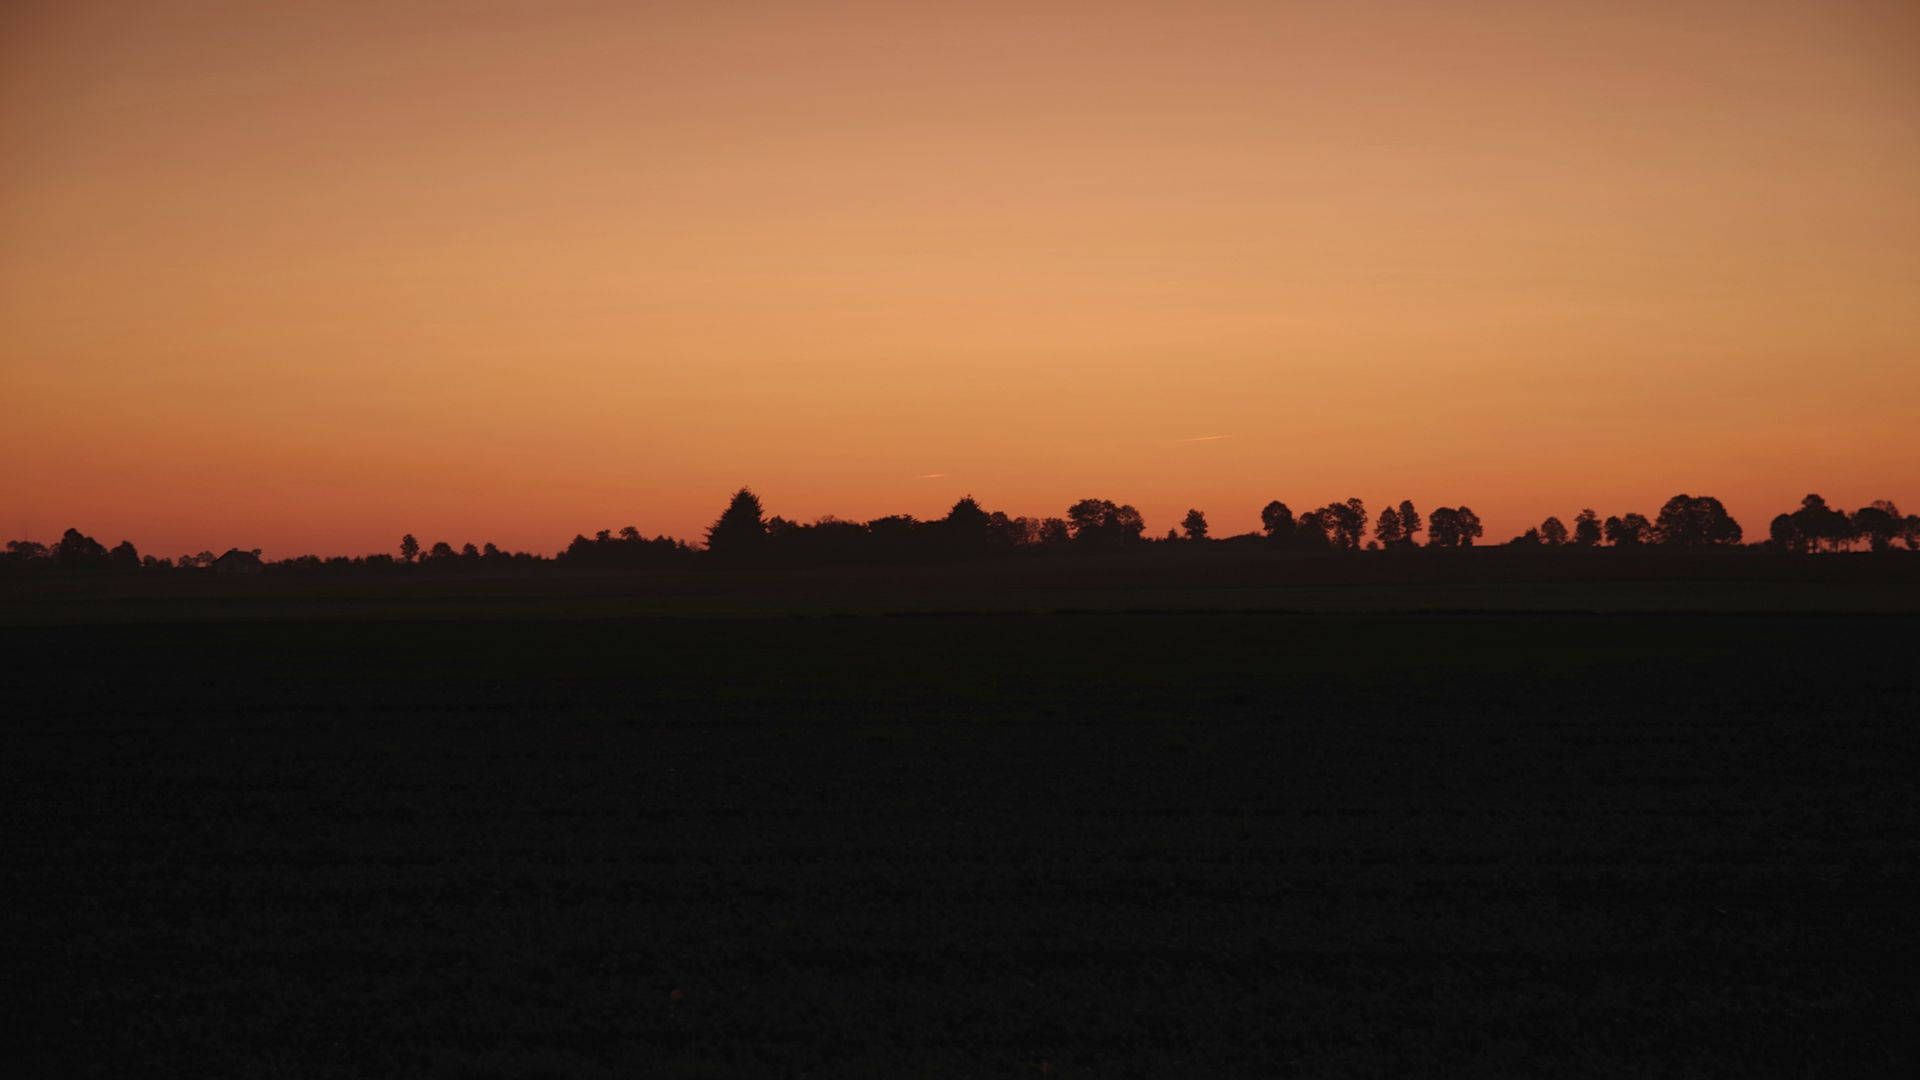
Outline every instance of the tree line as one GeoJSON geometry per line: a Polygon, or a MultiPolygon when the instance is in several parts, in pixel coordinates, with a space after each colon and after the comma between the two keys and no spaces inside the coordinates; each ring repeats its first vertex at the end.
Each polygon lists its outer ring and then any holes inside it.
{"type": "MultiPolygon", "coordinates": [[[[1231,544],[1305,553],[1471,548],[1485,537],[1482,521],[1469,506],[1441,506],[1423,515],[1410,499],[1373,513],[1356,497],[1298,513],[1277,499],[1261,508],[1261,531],[1215,540],[1203,510],[1192,509],[1161,539],[1148,538],[1142,514],[1131,505],[1093,498],[1076,501],[1059,517],[1030,517],[985,510],[971,495],[961,499],[939,520],[893,514],[863,522],[825,516],[807,524],[766,514],[758,495],[742,487],[706,531],[703,546],[663,535],[647,537],[635,526],[578,535],[553,557],[468,543],[458,548],[443,540],[425,548],[409,533],[394,552],[354,557],[305,555],[267,562],[255,548],[156,558],[124,540],[111,548],[71,527],[52,545],[19,539],[7,543],[0,570],[113,572],[204,571],[258,572],[518,569],[544,565],[605,569],[670,566],[708,559],[718,562],[884,562],[973,558],[1016,552],[1114,552],[1174,545],[1231,544]]],[[[1679,494],[1666,501],[1652,519],[1635,511],[1603,518],[1590,507],[1573,516],[1571,526],[1554,515],[1506,542],[1507,547],[1697,549],[1745,547],[1787,553],[1920,550],[1920,515],[1903,515],[1892,501],[1879,500],[1850,512],[1832,507],[1818,494],[1808,494],[1797,509],[1774,516],[1765,539],[1749,543],[1742,528],[1716,497],[1679,494]]]]}

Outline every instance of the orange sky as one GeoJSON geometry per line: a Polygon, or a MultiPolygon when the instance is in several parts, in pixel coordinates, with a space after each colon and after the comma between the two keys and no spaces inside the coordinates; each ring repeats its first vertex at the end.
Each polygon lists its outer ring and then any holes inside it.
{"type": "Polygon", "coordinates": [[[1850,508],[1880,496],[1920,503],[1920,6],[1886,2],[1300,3],[317,3],[18,1],[0,10],[0,533],[49,539],[68,525],[158,554],[259,545],[272,555],[390,549],[400,533],[550,551],[601,526],[695,535],[742,482],[787,517],[939,514],[963,492],[1011,512],[1055,514],[1085,495],[1134,502],[1159,534],[1197,505],[1221,534],[1254,528],[1266,500],[1470,503],[1500,540],[1551,513],[1645,511],[1677,491],[1720,495],[1753,535],[1810,489],[1850,508]]]}

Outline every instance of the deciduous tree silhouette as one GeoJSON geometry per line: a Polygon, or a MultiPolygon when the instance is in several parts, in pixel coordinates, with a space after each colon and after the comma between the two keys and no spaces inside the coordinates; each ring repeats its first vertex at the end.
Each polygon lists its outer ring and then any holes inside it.
{"type": "Polygon", "coordinates": [[[1382,547],[1388,548],[1403,544],[1407,538],[1399,512],[1396,508],[1389,506],[1381,510],[1374,529],[1374,537],[1382,547]]]}
{"type": "Polygon", "coordinates": [[[1417,544],[1417,536],[1423,529],[1421,517],[1411,500],[1404,500],[1400,503],[1398,515],[1404,544],[1411,546],[1417,544]]]}
{"type": "Polygon", "coordinates": [[[1590,508],[1584,508],[1576,516],[1573,533],[1573,543],[1580,547],[1594,547],[1600,544],[1603,538],[1603,531],[1601,523],[1595,511],[1590,508]]]}
{"type": "Polygon", "coordinates": [[[1637,547],[1650,543],[1654,535],[1652,523],[1639,513],[1629,513],[1624,515],[1608,517],[1603,525],[1606,542],[1617,547],[1637,547]]]}
{"type": "Polygon", "coordinates": [[[1539,527],[1539,537],[1546,546],[1558,547],[1568,544],[1569,533],[1566,525],[1556,516],[1548,516],[1539,527]]]}
{"type": "Polygon", "coordinates": [[[1303,513],[1297,518],[1292,534],[1292,546],[1305,550],[1324,550],[1332,546],[1333,523],[1324,508],[1303,513]]]}
{"type": "Polygon", "coordinates": [[[1262,527],[1268,538],[1277,542],[1285,543],[1292,540],[1296,525],[1293,513],[1285,503],[1275,500],[1270,502],[1261,510],[1262,527]]]}
{"type": "Polygon", "coordinates": [[[135,547],[131,542],[123,540],[109,552],[109,563],[113,569],[120,572],[137,571],[142,568],[141,559],[135,547]]]}
{"type": "Polygon", "coordinates": [[[1830,507],[1819,494],[1809,494],[1804,497],[1800,508],[1792,513],[1792,520],[1801,535],[1811,547],[1835,550],[1850,545],[1854,537],[1852,525],[1845,514],[1830,507]]]}
{"type": "Polygon", "coordinates": [[[1139,541],[1144,530],[1144,520],[1134,507],[1102,499],[1083,499],[1068,508],[1067,521],[1074,542],[1089,547],[1101,548],[1120,547],[1139,541]]]}
{"type": "Polygon", "coordinates": [[[35,541],[25,540],[11,540],[6,543],[7,555],[10,561],[17,565],[24,565],[41,560],[51,559],[51,552],[45,545],[35,541]]]}
{"type": "Polygon", "coordinates": [[[1744,532],[1717,498],[1709,496],[1691,496],[1683,493],[1672,497],[1663,505],[1654,524],[1654,537],[1661,544],[1679,547],[1701,547],[1739,544],[1744,532]]]}
{"type": "Polygon", "coordinates": [[[1341,541],[1348,550],[1359,550],[1365,539],[1369,519],[1364,502],[1356,497],[1347,500],[1338,516],[1338,530],[1341,541]]]}
{"type": "Polygon", "coordinates": [[[1011,548],[1031,548],[1063,544],[1068,541],[1068,532],[1064,518],[1038,518],[1026,516],[1009,517],[997,511],[990,518],[990,522],[1003,539],[996,546],[1011,548]]]}
{"type": "Polygon", "coordinates": [[[1872,551],[1883,552],[1890,550],[1895,540],[1904,537],[1905,521],[1892,501],[1880,500],[1854,511],[1851,523],[1852,533],[1867,540],[1872,551]]]}
{"type": "Polygon", "coordinates": [[[1208,524],[1202,511],[1190,508],[1182,520],[1181,527],[1186,539],[1190,541],[1200,541],[1208,538],[1208,524]]]}
{"type": "Polygon", "coordinates": [[[1315,512],[1316,530],[1324,539],[1325,544],[1343,550],[1359,550],[1365,537],[1368,520],[1364,504],[1359,498],[1352,498],[1343,503],[1331,503],[1315,512]]]}
{"type": "Polygon", "coordinates": [[[54,550],[55,557],[62,568],[72,570],[106,569],[110,564],[109,551],[92,537],[83,534],[74,528],[68,528],[54,550]]]}
{"type": "Polygon", "coordinates": [[[1792,514],[1782,513],[1775,516],[1770,523],[1769,536],[1773,546],[1782,551],[1803,553],[1809,550],[1810,540],[1801,531],[1796,523],[1792,514]]]}
{"type": "Polygon", "coordinates": [[[1428,546],[1442,548],[1472,547],[1475,539],[1484,535],[1484,529],[1476,514],[1468,507],[1462,506],[1457,508],[1441,507],[1430,513],[1428,520],[1428,546]]]}
{"type": "Polygon", "coordinates": [[[400,540],[399,549],[402,561],[410,564],[416,561],[420,553],[420,546],[418,540],[409,532],[400,540]]]}

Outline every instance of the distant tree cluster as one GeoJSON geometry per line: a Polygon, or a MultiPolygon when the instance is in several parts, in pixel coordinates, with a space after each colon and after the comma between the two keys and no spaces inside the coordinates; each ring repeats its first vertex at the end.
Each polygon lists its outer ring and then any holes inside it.
{"type": "Polygon", "coordinates": [[[7,561],[14,565],[38,565],[76,571],[94,571],[138,569],[142,562],[131,542],[123,541],[111,551],[93,538],[69,527],[58,543],[52,546],[26,540],[7,541],[7,561]]]}
{"type": "MultiPolygon", "coordinates": [[[[1594,509],[1581,510],[1571,532],[1554,516],[1508,542],[1514,546],[1595,547],[1603,543],[1616,547],[1710,548],[1739,546],[1747,541],[1743,529],[1715,497],[1681,494],[1668,499],[1654,519],[1632,512],[1600,520],[1594,509]]],[[[1850,514],[1831,508],[1821,496],[1810,493],[1795,512],[1779,514],[1771,521],[1768,538],[1751,546],[1798,553],[1853,550],[1863,543],[1872,551],[1885,552],[1900,544],[1911,550],[1920,550],[1920,515],[1903,515],[1891,501],[1879,500],[1850,514]]]]}
{"type": "Polygon", "coordinates": [[[262,566],[260,549],[230,549],[220,556],[209,551],[181,555],[176,559],[142,556],[130,541],[123,540],[111,549],[75,528],[68,528],[57,543],[51,546],[30,540],[15,540],[6,542],[4,555],[0,555],[0,569],[122,573],[180,569],[256,569],[262,566]]]}
{"type": "Polygon", "coordinates": [[[1286,503],[1276,500],[1263,507],[1260,518],[1266,538],[1278,547],[1302,550],[1357,550],[1362,546],[1368,520],[1364,503],[1357,497],[1342,503],[1338,502],[1296,515],[1286,503]]]}
{"type": "Polygon", "coordinates": [[[1769,541],[1780,550],[1800,553],[1847,550],[1864,541],[1871,551],[1884,552],[1892,549],[1897,541],[1910,550],[1920,550],[1920,515],[1903,515],[1891,500],[1878,500],[1849,514],[1832,508],[1818,494],[1808,494],[1796,511],[1777,515],[1770,524],[1769,541]]]}
{"type": "MultiPolygon", "coordinates": [[[[396,555],[375,554],[359,557],[304,555],[265,563],[258,548],[184,554],[172,559],[143,556],[126,540],[111,548],[72,528],[53,546],[27,540],[8,541],[0,558],[0,572],[139,573],[197,571],[252,573],[529,569],[544,566],[608,569],[671,567],[711,559],[718,563],[881,562],[978,558],[1020,552],[1120,552],[1174,544],[1197,547],[1216,544],[1204,511],[1192,508],[1162,542],[1146,539],[1144,518],[1134,506],[1098,498],[1079,499],[1060,517],[1027,517],[986,510],[971,496],[961,498],[942,519],[924,520],[896,514],[861,522],[826,516],[806,524],[766,514],[758,495],[742,487],[707,531],[705,549],[665,535],[646,537],[635,526],[578,536],[553,558],[486,544],[436,542],[424,550],[412,533],[402,537],[396,555]]],[[[1679,494],[1666,501],[1652,519],[1634,511],[1603,518],[1590,507],[1575,514],[1571,527],[1554,515],[1507,542],[1513,548],[1724,549],[1738,546],[1791,553],[1920,550],[1920,515],[1903,515],[1892,501],[1879,500],[1850,513],[1831,507],[1817,494],[1806,495],[1798,509],[1772,518],[1766,540],[1748,543],[1741,526],[1715,497],[1679,494]]],[[[1469,506],[1437,507],[1423,518],[1410,499],[1385,507],[1371,520],[1363,501],[1355,497],[1296,515],[1283,501],[1270,501],[1260,512],[1261,534],[1227,538],[1232,544],[1263,543],[1271,549],[1306,553],[1470,548],[1485,535],[1481,521],[1469,506]]]]}
{"type": "Polygon", "coordinates": [[[1584,509],[1577,515],[1571,532],[1559,518],[1551,516],[1508,543],[1513,546],[1594,547],[1602,543],[1623,548],[1657,545],[1684,548],[1740,545],[1744,531],[1715,497],[1679,494],[1666,501],[1655,520],[1633,512],[1600,520],[1593,509],[1584,509]]]}
{"type": "Polygon", "coordinates": [[[268,569],[277,572],[327,572],[366,569],[393,573],[408,567],[418,567],[437,572],[483,568],[496,569],[545,563],[549,561],[541,556],[524,552],[506,552],[490,542],[479,546],[466,542],[458,551],[448,542],[436,542],[426,551],[421,551],[418,542],[409,534],[401,540],[399,558],[382,552],[360,557],[302,555],[269,564],[268,569]]]}
{"type": "Polygon", "coordinates": [[[1424,530],[1430,547],[1470,547],[1484,532],[1478,516],[1468,507],[1440,507],[1427,516],[1425,522],[1410,499],[1382,509],[1372,523],[1372,542],[1366,542],[1369,518],[1363,499],[1352,498],[1295,516],[1286,503],[1276,500],[1263,507],[1260,517],[1265,537],[1276,546],[1292,550],[1315,551],[1397,550],[1419,546],[1419,536],[1424,530]]]}
{"type": "MultiPolygon", "coordinates": [[[[635,526],[629,525],[615,533],[601,529],[591,539],[578,534],[556,558],[561,564],[612,569],[666,566],[683,562],[696,553],[687,543],[662,535],[646,539],[635,526]]],[[[501,556],[491,543],[481,553],[481,560],[501,556]]],[[[517,553],[504,558],[536,558],[517,553]]]]}
{"type": "Polygon", "coordinates": [[[923,521],[908,515],[892,515],[861,522],[826,516],[807,524],[776,516],[767,519],[758,496],[744,488],[735,493],[725,510],[707,531],[707,551],[722,561],[825,562],[880,562],[979,557],[1017,550],[1123,548],[1142,542],[1144,520],[1134,507],[1092,498],[1075,503],[1064,518],[1033,518],[986,511],[971,495],[958,500],[944,518],[923,521]]]}

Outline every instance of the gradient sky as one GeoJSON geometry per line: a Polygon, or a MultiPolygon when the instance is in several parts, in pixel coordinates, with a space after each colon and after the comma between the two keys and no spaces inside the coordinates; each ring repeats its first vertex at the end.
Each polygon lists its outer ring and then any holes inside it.
{"type": "Polygon", "coordinates": [[[1846,506],[1920,496],[1920,6],[1906,0],[1284,3],[312,3],[14,1],[0,13],[0,533],[50,539],[68,525],[157,554],[257,545],[273,556],[391,549],[399,534],[551,551],[599,527],[695,535],[743,482],[786,517],[937,515],[964,492],[1014,513],[1056,514],[1080,496],[1134,502],[1157,534],[1197,505],[1221,534],[1251,529],[1270,497],[1303,509],[1337,499],[1473,505],[1498,541],[1549,514],[1647,512],[1675,491],[1719,495],[1753,535],[1810,489],[1846,506]]]}

